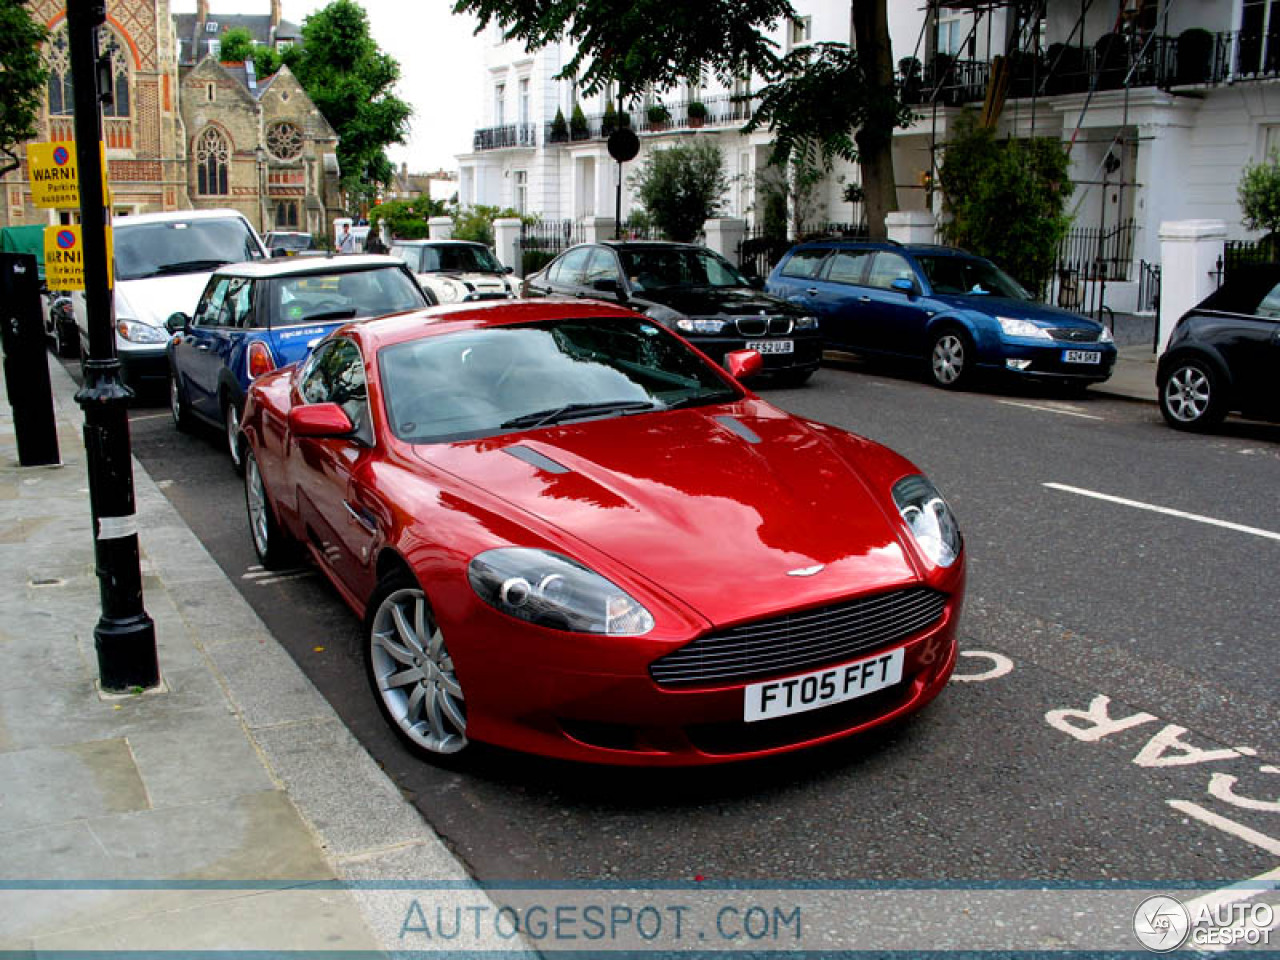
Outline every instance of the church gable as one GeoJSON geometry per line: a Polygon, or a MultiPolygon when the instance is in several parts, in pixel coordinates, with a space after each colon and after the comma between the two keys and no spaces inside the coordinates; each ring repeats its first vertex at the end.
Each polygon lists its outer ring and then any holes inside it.
{"type": "Polygon", "coordinates": [[[290,121],[302,124],[309,130],[311,138],[318,141],[337,140],[337,134],[325,119],[300,83],[287,66],[282,66],[280,70],[261,85],[259,101],[263,112],[264,122],[269,126],[275,122],[290,121]]]}

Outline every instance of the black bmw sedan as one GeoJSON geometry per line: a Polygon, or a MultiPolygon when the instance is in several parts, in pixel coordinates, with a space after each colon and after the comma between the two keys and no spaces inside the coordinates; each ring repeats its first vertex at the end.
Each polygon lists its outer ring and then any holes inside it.
{"type": "Polygon", "coordinates": [[[821,338],[816,319],[790,303],[756,289],[732,264],[711,250],[696,245],[645,241],[619,241],[574,246],[539,271],[525,278],[522,293],[526,297],[557,295],[594,298],[622,304],[679,333],[719,363],[726,354],[743,349],[756,350],[764,359],[764,374],[790,386],[802,383],[820,366],[821,338]]]}

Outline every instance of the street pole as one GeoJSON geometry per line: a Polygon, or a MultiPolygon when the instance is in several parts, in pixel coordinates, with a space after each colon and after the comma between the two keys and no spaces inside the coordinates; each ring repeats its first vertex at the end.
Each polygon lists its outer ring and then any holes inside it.
{"type": "Polygon", "coordinates": [[[143,605],[127,404],[133,393],[122,383],[115,345],[113,298],[108,270],[107,227],[100,146],[102,135],[98,83],[98,27],[106,21],[105,0],[67,0],[68,41],[74,92],[74,131],[78,157],[82,243],[90,354],[84,365],[84,384],[75,397],[84,412],[84,432],[95,548],[96,571],[100,583],[101,615],[94,631],[101,687],[108,692],[153,687],[160,683],[154,625],[143,605]]]}

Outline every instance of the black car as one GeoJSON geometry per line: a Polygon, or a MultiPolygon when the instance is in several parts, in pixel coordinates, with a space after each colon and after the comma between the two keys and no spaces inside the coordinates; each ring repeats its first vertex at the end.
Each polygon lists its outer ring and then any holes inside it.
{"type": "Polygon", "coordinates": [[[1238,412],[1255,419],[1280,420],[1280,393],[1275,390],[1275,372],[1280,366],[1280,265],[1270,264],[1239,269],[1215,292],[1179,319],[1156,369],[1160,409],[1167,423],[1176,429],[1195,430],[1210,428],[1220,422],[1228,412],[1238,412]]]}
{"type": "Polygon", "coordinates": [[[525,278],[522,292],[525,297],[556,295],[595,298],[619,303],[646,315],[679,333],[717,362],[733,351],[751,349],[763,355],[764,373],[792,386],[802,383],[818,368],[821,358],[821,340],[816,319],[798,307],[756,289],[734,266],[713,251],[696,245],[664,242],[622,241],[577,245],[566,251],[540,271],[525,278]]]}

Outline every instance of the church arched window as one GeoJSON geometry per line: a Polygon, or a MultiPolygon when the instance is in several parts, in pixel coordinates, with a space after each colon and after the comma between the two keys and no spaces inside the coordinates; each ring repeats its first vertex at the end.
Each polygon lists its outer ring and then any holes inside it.
{"type": "Polygon", "coordinates": [[[201,195],[225,195],[229,193],[228,182],[228,171],[230,155],[230,148],[226,138],[216,127],[208,127],[201,133],[196,142],[194,152],[197,171],[197,193],[201,195]]]}
{"type": "MultiPolygon", "coordinates": [[[[69,116],[73,114],[74,104],[67,32],[65,22],[53,31],[49,38],[47,95],[49,116],[69,116]]],[[[129,117],[131,113],[131,96],[129,56],[125,45],[113,30],[103,28],[99,34],[99,50],[109,60],[112,89],[112,102],[103,104],[103,115],[107,117],[129,117]]]]}

